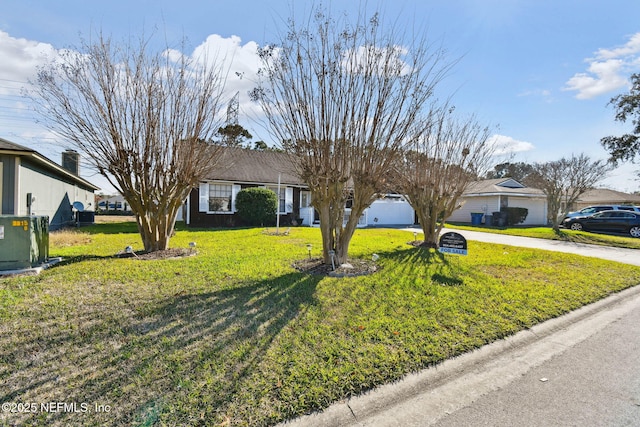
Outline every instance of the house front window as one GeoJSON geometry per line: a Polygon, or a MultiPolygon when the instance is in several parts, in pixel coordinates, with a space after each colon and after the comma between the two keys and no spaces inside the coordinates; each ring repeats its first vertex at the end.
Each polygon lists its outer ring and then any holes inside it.
{"type": "Polygon", "coordinates": [[[209,184],[209,212],[231,212],[232,206],[232,185],[226,184],[209,184]]]}

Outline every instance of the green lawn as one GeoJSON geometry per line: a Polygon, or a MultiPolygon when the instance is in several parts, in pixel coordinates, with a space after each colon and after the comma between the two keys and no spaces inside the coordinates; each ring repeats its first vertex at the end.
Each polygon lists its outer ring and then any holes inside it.
{"type": "Polygon", "coordinates": [[[493,233],[554,240],[618,247],[636,249],[640,249],[640,239],[618,235],[580,231],[575,231],[567,229],[561,229],[557,233],[550,227],[529,227],[525,226],[505,227],[481,226],[475,226],[460,224],[455,224],[447,224],[447,228],[493,233]]]}
{"type": "Polygon", "coordinates": [[[64,257],[66,261],[38,276],[0,279],[0,402],[32,403],[58,402],[87,404],[86,412],[0,413],[0,424],[53,425],[268,425],[317,409],[414,372],[640,283],[640,268],[589,258],[470,241],[468,257],[446,256],[408,245],[413,233],[382,229],[357,230],[350,254],[367,259],[377,252],[381,269],[373,275],[342,279],[307,275],[292,269],[291,263],[307,256],[306,243],[311,243],[316,257],[322,242],[318,229],[293,228],[288,236],[269,236],[260,229],[177,231],[171,247],[186,247],[195,240],[199,254],[189,258],[148,261],[113,257],[127,245],[142,248],[133,224],[108,224],[82,230],[91,232],[52,237],[51,255],[64,257]]]}

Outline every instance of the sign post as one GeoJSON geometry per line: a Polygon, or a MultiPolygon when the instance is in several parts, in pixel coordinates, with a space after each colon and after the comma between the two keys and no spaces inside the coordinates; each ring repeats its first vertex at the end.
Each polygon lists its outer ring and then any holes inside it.
{"type": "Polygon", "coordinates": [[[441,253],[445,253],[461,255],[468,255],[467,246],[467,242],[464,236],[458,233],[454,232],[447,232],[440,237],[439,244],[439,250],[441,253]]]}

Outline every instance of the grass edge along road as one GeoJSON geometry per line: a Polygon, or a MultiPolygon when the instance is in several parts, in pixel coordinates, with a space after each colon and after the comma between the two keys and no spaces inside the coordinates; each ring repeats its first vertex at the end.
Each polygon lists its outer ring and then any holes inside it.
{"type": "Polygon", "coordinates": [[[260,229],[208,230],[178,230],[170,246],[187,248],[190,241],[197,242],[197,255],[180,259],[146,260],[113,257],[126,246],[142,247],[133,223],[97,225],[65,236],[52,236],[51,256],[63,256],[66,261],[38,276],[0,279],[0,403],[66,403],[62,411],[0,412],[0,423],[43,425],[269,425],[312,411],[473,349],[640,283],[640,268],[591,258],[470,241],[468,256],[443,255],[408,245],[414,234],[390,229],[359,229],[352,243],[351,256],[364,259],[378,253],[379,272],[368,276],[337,278],[309,275],[291,268],[292,263],[308,256],[307,243],[312,245],[312,256],[318,256],[321,243],[319,229],[293,228],[288,236],[267,235],[260,229]]]}

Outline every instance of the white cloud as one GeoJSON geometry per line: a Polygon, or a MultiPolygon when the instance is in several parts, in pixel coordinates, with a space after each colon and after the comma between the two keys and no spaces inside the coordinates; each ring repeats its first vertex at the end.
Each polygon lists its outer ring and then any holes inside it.
{"type": "Polygon", "coordinates": [[[195,59],[208,61],[211,66],[222,66],[222,72],[226,74],[225,97],[230,99],[239,92],[239,105],[240,122],[245,127],[249,126],[248,121],[263,115],[258,105],[250,101],[248,93],[257,85],[258,79],[257,73],[260,62],[258,55],[258,43],[250,41],[243,44],[240,37],[233,35],[227,38],[214,34],[207,36],[205,41],[195,48],[192,55],[195,59]]]}
{"type": "Polygon", "coordinates": [[[182,60],[184,56],[183,53],[175,49],[168,49],[163,52],[163,55],[167,57],[170,61],[174,63],[178,63],[182,60]]]}
{"type": "Polygon", "coordinates": [[[575,75],[566,83],[565,90],[572,90],[577,92],[576,99],[588,99],[611,92],[627,85],[627,80],[623,73],[624,63],[622,60],[614,59],[610,59],[602,62],[593,62],[589,68],[589,73],[579,73],[575,75]]]}
{"type": "Polygon", "coordinates": [[[26,85],[27,81],[35,78],[37,71],[37,67],[54,58],[57,54],[56,50],[49,44],[32,41],[21,38],[16,38],[12,37],[6,32],[0,31],[0,57],[4,59],[0,63],[0,79],[4,80],[0,89],[0,93],[14,95],[19,93],[21,87],[26,85]]]}
{"type": "Polygon", "coordinates": [[[589,58],[584,61],[590,64],[586,73],[577,73],[567,81],[563,90],[577,92],[576,99],[589,99],[615,90],[628,85],[627,75],[640,69],[640,33],[636,33],[630,37],[629,41],[622,46],[610,49],[601,48],[597,51],[594,58],[589,58]]]}
{"type": "Polygon", "coordinates": [[[535,148],[533,144],[525,141],[516,140],[515,138],[503,135],[495,134],[488,139],[489,144],[495,147],[495,155],[502,155],[515,153],[529,151],[535,148]]]}
{"type": "Polygon", "coordinates": [[[636,33],[630,37],[630,40],[624,45],[620,47],[612,49],[599,49],[596,53],[596,58],[601,59],[608,59],[632,56],[636,55],[640,53],[640,33],[636,33]]]}

